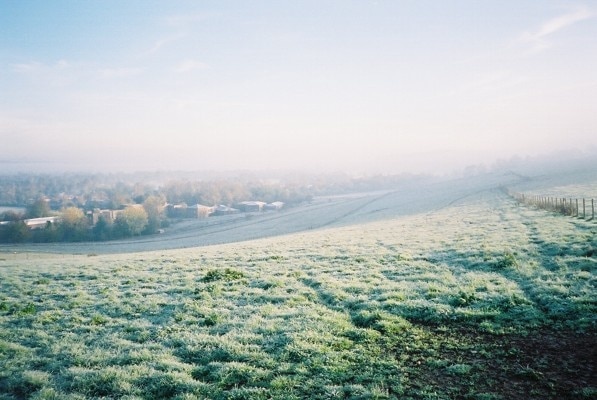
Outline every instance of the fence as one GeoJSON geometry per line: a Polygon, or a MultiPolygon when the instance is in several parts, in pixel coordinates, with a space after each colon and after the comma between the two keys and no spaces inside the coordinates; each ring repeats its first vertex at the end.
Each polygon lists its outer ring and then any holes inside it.
{"type": "Polygon", "coordinates": [[[584,219],[589,221],[595,219],[595,199],[577,198],[556,197],[537,195],[532,195],[506,190],[506,193],[512,197],[520,203],[530,205],[542,209],[562,214],[568,216],[584,219]]]}

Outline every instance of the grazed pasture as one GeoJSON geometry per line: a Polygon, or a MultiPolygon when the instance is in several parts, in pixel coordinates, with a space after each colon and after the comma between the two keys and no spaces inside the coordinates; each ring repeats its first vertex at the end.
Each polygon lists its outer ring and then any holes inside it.
{"type": "Polygon", "coordinates": [[[0,253],[0,399],[72,399],[103,398],[254,399],[388,399],[503,399],[596,398],[596,316],[597,224],[519,206],[498,190],[483,190],[422,213],[259,240],[181,250],[89,256],[0,253]]]}

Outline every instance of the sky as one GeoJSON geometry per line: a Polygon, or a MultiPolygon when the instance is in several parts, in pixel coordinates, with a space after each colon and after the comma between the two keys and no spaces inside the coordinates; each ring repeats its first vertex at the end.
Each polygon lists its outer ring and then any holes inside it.
{"type": "Polygon", "coordinates": [[[128,1],[0,0],[0,171],[102,171],[270,169],[367,173],[440,172],[517,156],[535,155],[570,149],[596,149],[597,145],[597,1],[507,0],[281,1],[128,1]]]}

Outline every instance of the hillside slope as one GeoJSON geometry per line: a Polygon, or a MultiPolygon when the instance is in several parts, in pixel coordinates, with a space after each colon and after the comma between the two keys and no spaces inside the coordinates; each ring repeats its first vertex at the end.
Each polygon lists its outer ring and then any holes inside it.
{"type": "MultiPolygon", "coordinates": [[[[504,399],[593,398],[597,393],[595,376],[597,223],[563,217],[519,206],[498,190],[481,190],[451,199],[426,212],[239,243],[189,249],[112,255],[84,256],[4,253],[0,262],[0,399],[33,398],[128,398],[293,399],[365,398],[504,399]]],[[[360,207],[362,216],[373,202],[360,207]]]]}

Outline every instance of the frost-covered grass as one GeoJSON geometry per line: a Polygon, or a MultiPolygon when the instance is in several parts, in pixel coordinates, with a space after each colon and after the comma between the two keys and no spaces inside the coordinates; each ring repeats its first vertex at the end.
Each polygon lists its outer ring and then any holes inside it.
{"type": "MultiPolygon", "coordinates": [[[[597,198],[597,182],[592,182],[594,183],[589,183],[557,186],[544,190],[544,193],[537,193],[537,194],[555,197],[578,198],[597,198]]],[[[536,189],[535,192],[539,192],[536,189]]]]}
{"type": "Polygon", "coordinates": [[[0,253],[0,399],[171,398],[247,399],[418,398],[440,399],[467,398],[593,398],[597,386],[584,360],[562,357],[552,364],[546,348],[535,354],[535,338],[546,344],[571,338],[594,344],[596,316],[597,223],[569,219],[518,205],[496,190],[469,197],[433,212],[363,224],[233,244],[190,249],[119,255],[79,256],[0,253]]]}

